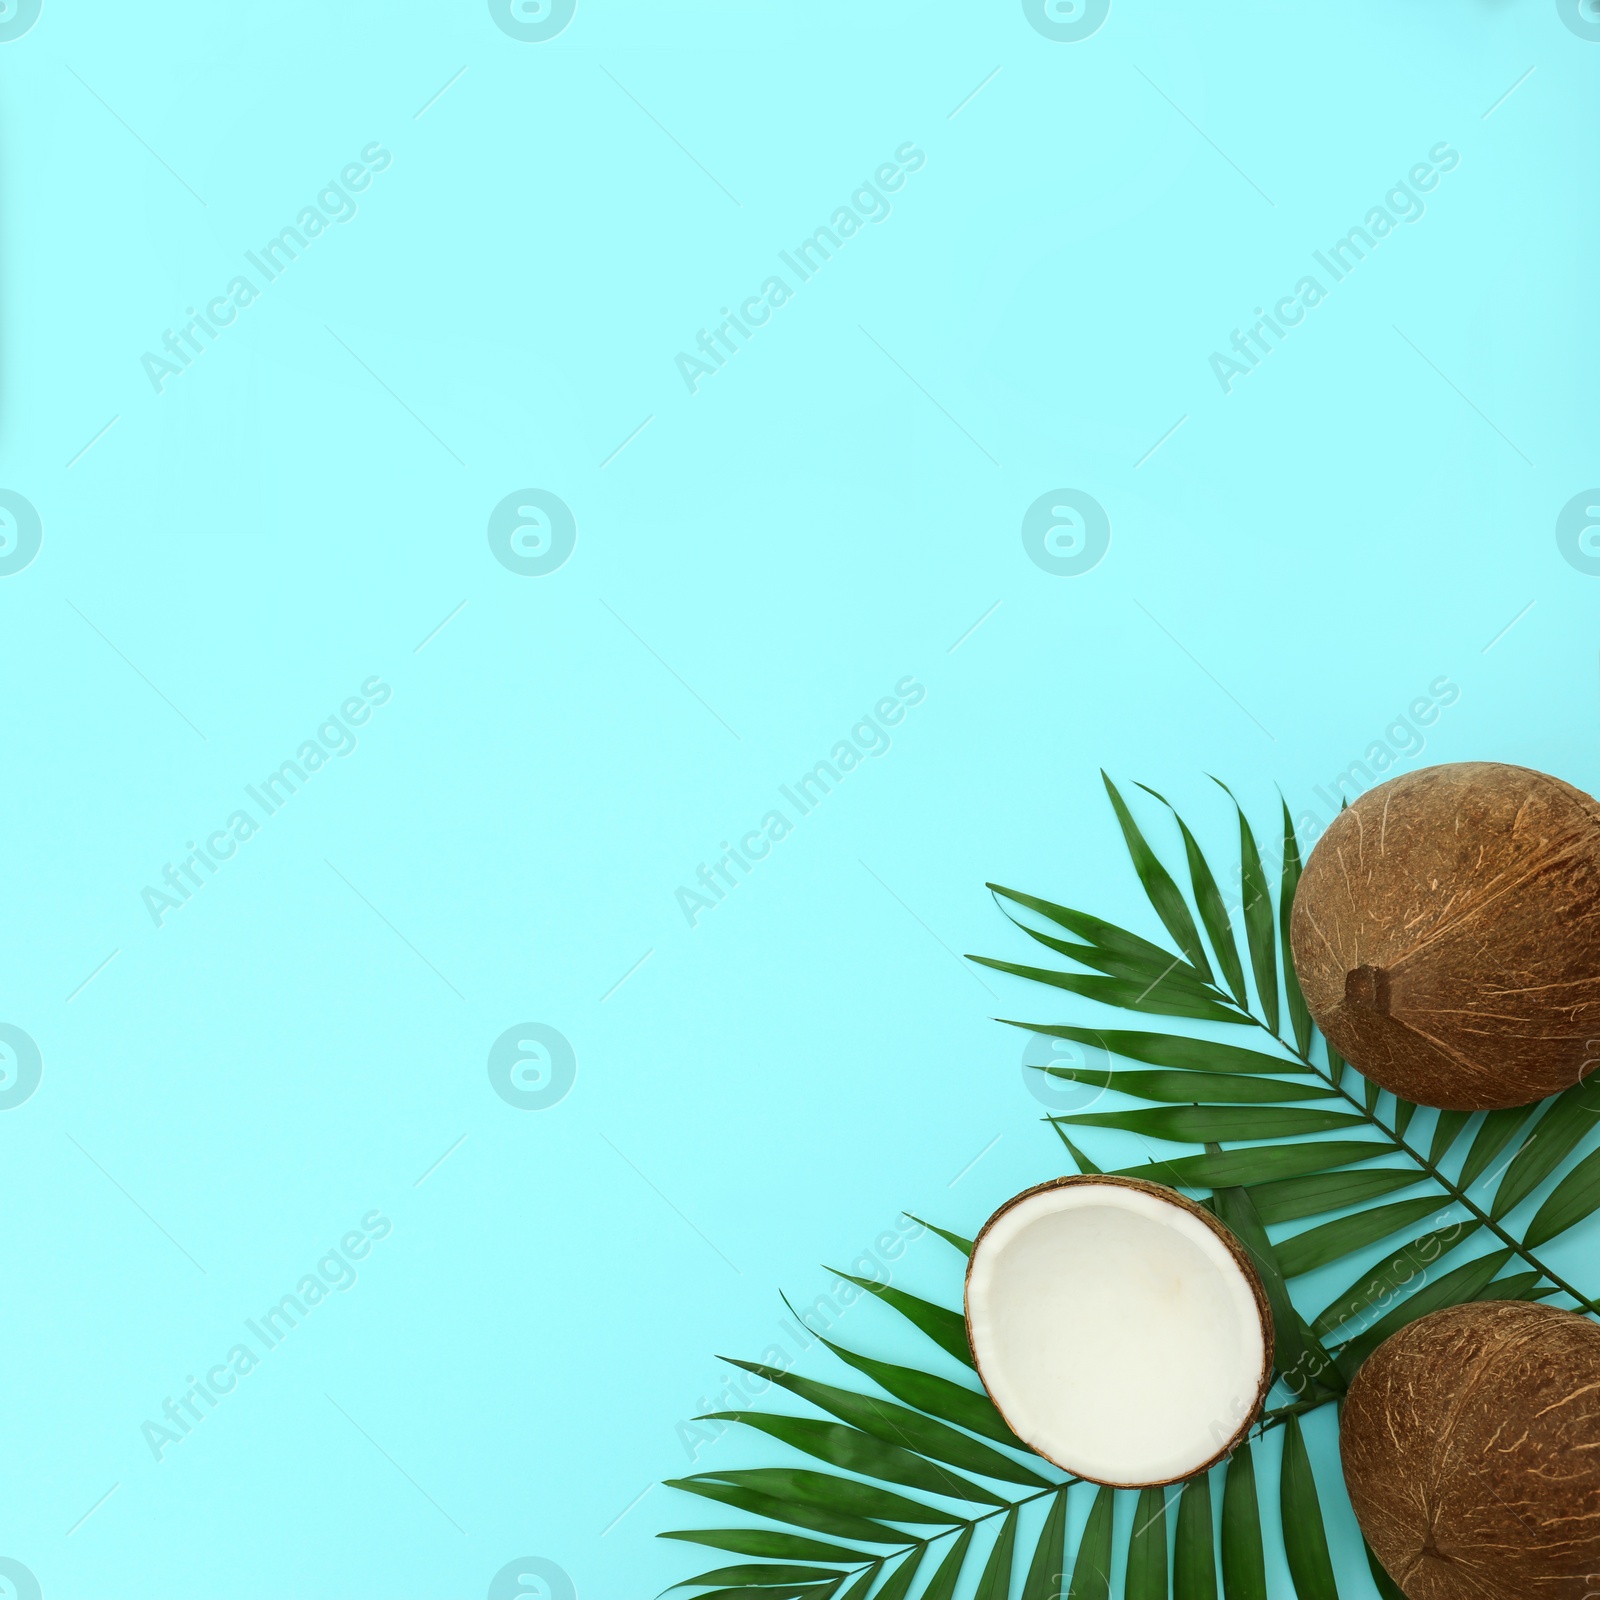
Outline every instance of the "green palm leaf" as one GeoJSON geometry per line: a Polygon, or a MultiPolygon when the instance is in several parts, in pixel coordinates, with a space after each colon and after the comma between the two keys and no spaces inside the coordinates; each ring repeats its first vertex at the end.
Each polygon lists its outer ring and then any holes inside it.
{"type": "MultiPolygon", "coordinates": [[[[1259,1002],[1269,1031],[1276,1035],[1279,1024],[1279,985],[1273,900],[1254,836],[1242,807],[1234,800],[1240,829],[1241,879],[1244,899],[1243,914],[1259,1002]]],[[[1232,800],[1232,791],[1215,779],[1232,800]]]]}
{"type": "Polygon", "coordinates": [[[823,1580],[837,1580],[841,1574],[829,1568],[769,1563],[750,1563],[720,1568],[682,1581],[675,1588],[712,1585],[746,1585],[764,1590],[772,1588],[803,1585],[823,1580]]]}
{"type": "Polygon", "coordinates": [[[1102,771],[1101,776],[1114,809],[1137,874],[1154,909],[1180,950],[1203,979],[1211,980],[1211,970],[1187,904],[1173,879],[1148,845],[1111,779],[1102,771]]]}
{"type": "Polygon", "coordinates": [[[912,1500],[879,1486],[806,1468],[771,1468],[763,1469],[734,1469],[698,1475],[696,1481],[718,1479],[750,1488],[778,1498],[814,1506],[850,1511],[862,1517],[898,1522],[927,1523],[947,1526],[960,1518],[947,1512],[912,1500]]]}
{"type": "Polygon", "coordinates": [[[1242,1009],[1248,1004],[1243,971],[1226,905],[1202,850],[1181,816],[1161,794],[1140,783],[1140,788],[1168,807],[1177,823],[1183,840],[1194,900],[1207,936],[1232,995],[1242,1009]]]}
{"type": "Polygon", "coordinates": [[[973,1365],[963,1315],[886,1284],[849,1274],[835,1272],[838,1276],[873,1294],[904,1317],[948,1353],[969,1368],[973,1365]]]}
{"type": "Polygon", "coordinates": [[[1160,1162],[1156,1174],[1147,1167],[1123,1168],[1116,1176],[1156,1176],[1156,1180],[1174,1185],[1210,1189],[1229,1186],[1252,1185],[1329,1171],[1389,1153],[1389,1146],[1373,1141],[1327,1141],[1313,1143],[1268,1145],[1176,1158],[1160,1162]]]}
{"type": "Polygon", "coordinates": [[[1428,1155],[1429,1164],[1437,1166],[1453,1146],[1474,1113],[1461,1110],[1443,1110],[1438,1113],[1428,1155]]]}
{"type": "MultiPolygon", "coordinates": [[[[666,1485],[778,1522],[845,1539],[877,1544],[897,1544],[904,1540],[899,1529],[883,1527],[857,1514],[761,1491],[738,1481],[739,1473],[665,1480],[666,1485]]],[[[895,1520],[936,1522],[945,1525],[957,1520],[952,1514],[929,1510],[917,1517],[901,1515],[895,1520]]],[[[768,1469],[755,1469],[744,1476],[778,1475],[768,1469]]],[[[855,1485],[852,1480],[838,1479],[839,1484],[872,1490],[871,1485],[855,1485]]]]}
{"type": "Polygon", "coordinates": [[[1002,1497],[901,1447],[845,1425],[775,1414],[740,1411],[706,1413],[703,1419],[740,1422],[765,1432],[808,1455],[848,1471],[932,1493],[997,1506],[1007,1503],[1002,1497]]]}
{"type": "Polygon", "coordinates": [[[1236,1046],[1178,1035],[1126,1030],[1098,1030],[1068,1025],[1017,1022],[1009,1019],[995,1019],[1032,1033],[1061,1038],[1107,1050],[1111,1053],[1152,1066],[1188,1071],[1270,1074],[1310,1073],[1312,1069],[1305,1063],[1236,1046]]]}
{"type": "Polygon", "coordinates": [[[1049,1511],[1042,1527],[1022,1590],[1021,1600],[1059,1600],[1066,1577],[1065,1533],[1066,1529],[1067,1491],[1064,1486],[1052,1499],[1049,1511]]]}
{"type": "Polygon", "coordinates": [[[1281,1139],[1367,1126],[1366,1120],[1358,1115],[1317,1109],[1251,1105],[1231,1106],[1179,1105],[1154,1109],[1068,1115],[1052,1119],[1069,1125],[1116,1128],[1167,1141],[1200,1144],[1208,1142],[1281,1139]]]}
{"type": "Polygon", "coordinates": [[[1073,1159],[1080,1174],[1099,1175],[1103,1170],[1097,1165],[1069,1139],[1062,1128],[1045,1117],[1044,1121],[1051,1125],[1073,1159]]]}
{"type": "Polygon", "coordinates": [[[1287,1222],[1348,1206],[1365,1204],[1371,1200],[1423,1182],[1421,1174],[1403,1169],[1371,1168],[1357,1171],[1335,1171],[1257,1184],[1250,1189],[1258,1212],[1265,1223],[1271,1224],[1287,1222]]]}
{"type": "Polygon", "coordinates": [[[985,1392],[969,1389],[946,1378],[863,1356],[817,1335],[819,1341],[844,1362],[869,1376],[890,1394],[925,1413],[1020,1451],[1028,1447],[1014,1434],[985,1392]]]}
{"type": "Polygon", "coordinates": [[[1391,1335],[1412,1322],[1441,1309],[1481,1298],[1492,1280],[1513,1254],[1510,1249],[1502,1249],[1463,1264],[1423,1287],[1391,1310],[1369,1329],[1343,1346],[1336,1359],[1341,1370],[1351,1379],[1370,1353],[1391,1335]]]}
{"type": "Polygon", "coordinates": [[[952,1600],[973,1535],[970,1525],[959,1534],[937,1569],[923,1595],[923,1600],[952,1600]]]}
{"type": "Polygon", "coordinates": [[[880,1590],[876,1600],[904,1600],[914,1581],[919,1567],[928,1547],[920,1544],[913,1548],[880,1590]]]}
{"type": "Polygon", "coordinates": [[[1440,1211],[1441,1207],[1437,1195],[1420,1198],[1358,1212],[1277,1242],[1276,1251],[1286,1277],[1299,1276],[1382,1240],[1440,1211]]]}
{"type": "Polygon", "coordinates": [[[763,1530],[739,1528],[664,1532],[659,1537],[704,1545],[738,1554],[771,1558],[782,1561],[852,1563],[864,1562],[874,1559],[866,1553],[798,1537],[794,1535],[763,1530]]]}
{"type": "Polygon", "coordinates": [[[1133,979],[1073,973],[1028,966],[992,958],[967,956],[978,965],[1072,992],[1107,1005],[1149,1014],[1179,1017],[1204,1021],[1243,1024],[1250,1020],[1180,983],[1163,978],[1148,984],[1133,979]]]}
{"type": "Polygon", "coordinates": [[[1187,1105],[1202,1102],[1213,1105],[1282,1103],[1316,1099],[1339,1098],[1333,1090],[1290,1080],[1237,1074],[1159,1070],[1150,1071],[1060,1067],[1044,1065],[1035,1068],[1045,1075],[1109,1089],[1144,1100],[1187,1105]]]}
{"type": "Polygon", "coordinates": [[[1376,1301],[1390,1295],[1429,1270],[1434,1263],[1473,1235],[1482,1224],[1474,1219],[1447,1225],[1409,1242],[1377,1265],[1366,1270],[1324,1309],[1312,1323],[1314,1330],[1325,1335],[1344,1322],[1362,1314],[1376,1301]]]}
{"type": "Polygon", "coordinates": [[[1342,1080],[1346,1064],[1343,1058],[1330,1042],[1325,1039],[1324,1044],[1327,1059],[1329,1079],[1335,1087],[1339,1086],[1342,1080]]]}
{"type": "Polygon", "coordinates": [[[1067,1600],[1109,1600],[1112,1564],[1113,1490],[1102,1486],[1098,1491],[1080,1541],[1067,1600]]]}
{"type": "Polygon", "coordinates": [[[708,1591],[698,1596],[694,1600],[824,1600],[836,1590],[836,1581],[830,1584],[773,1587],[741,1586],[708,1591]]]}
{"type": "Polygon", "coordinates": [[[882,1563],[876,1562],[871,1566],[866,1568],[848,1590],[844,1591],[841,1600],[866,1600],[881,1571],[882,1563]]]}
{"type": "Polygon", "coordinates": [[[1221,1562],[1226,1600],[1268,1600],[1263,1541],[1251,1446],[1247,1442],[1235,1452],[1228,1463],[1225,1480],[1221,1528],[1221,1562]]]}
{"type": "Polygon", "coordinates": [[[1394,1120],[1395,1138],[1403,1140],[1407,1129],[1418,1108],[1416,1104],[1410,1101],[1396,1097],[1396,1106],[1394,1120]]]}
{"type": "Polygon", "coordinates": [[[763,1364],[725,1358],[728,1362],[794,1394],[856,1428],[890,1444],[899,1445],[918,1454],[979,1475],[1034,1487],[1048,1487],[1052,1482],[966,1434],[906,1406],[867,1397],[763,1364]]]}
{"type": "Polygon", "coordinates": [[[1014,1506],[1003,1520],[974,1595],[974,1600],[1009,1600],[1018,1516],[1018,1511],[1014,1506]]]}
{"type": "Polygon", "coordinates": [[[1457,1179],[1458,1187],[1463,1190],[1469,1189],[1488,1168],[1504,1147],[1535,1110],[1534,1106],[1517,1106],[1488,1113],[1474,1138],[1457,1179]]]}
{"type": "Polygon", "coordinates": [[[1188,1481],[1184,1486],[1178,1509],[1173,1572],[1173,1600],[1218,1600],[1216,1557],[1213,1534],[1211,1497],[1208,1477],[1203,1474],[1188,1481]]]}
{"type": "Polygon", "coordinates": [[[1160,964],[1171,959],[1171,952],[1115,924],[1059,904],[989,882],[986,887],[993,893],[1040,915],[1073,933],[1086,942],[1131,959],[1160,964]]]}
{"type": "Polygon", "coordinates": [[[1366,1556],[1373,1580],[1381,1600],[1406,1600],[1406,1596],[1382,1566],[1368,1544],[1363,1541],[1366,1556]]]}
{"type": "Polygon", "coordinates": [[[1217,1215],[1233,1232],[1248,1253],[1262,1281],[1272,1312],[1275,1337],[1274,1364],[1298,1396],[1325,1387],[1335,1392],[1343,1387],[1332,1359],[1294,1308],[1276,1254],[1247,1190],[1240,1188],[1226,1188],[1215,1191],[1217,1215]]]}
{"type": "Polygon", "coordinates": [[[1525,1272],[1497,1279],[1485,1287],[1475,1298],[1480,1301],[1531,1301],[1544,1299],[1561,1292],[1551,1287],[1541,1285],[1542,1274],[1535,1272],[1525,1272]]]}
{"type": "Polygon", "coordinates": [[[1286,800],[1282,803],[1283,851],[1280,882],[1279,915],[1281,966],[1290,1019],[1297,1049],[1304,1056],[1309,1050],[1312,1033],[1312,1022],[1292,960],[1290,932],[1292,904],[1302,870],[1298,844],[1286,800]]]}
{"type": "Polygon", "coordinates": [[[1130,1535],[1124,1584],[1124,1600],[1168,1600],[1168,1554],[1164,1491],[1160,1488],[1148,1488],[1140,1491],[1130,1535]]]}
{"type": "Polygon", "coordinates": [[[962,1236],[946,1230],[908,1212],[901,1213],[935,1234],[950,1244],[965,1256],[970,1257],[973,1246],[973,1241],[962,1236]]]}
{"type": "Polygon", "coordinates": [[[898,1537],[898,1530],[881,1528],[881,1521],[948,1526],[960,1520],[959,1515],[915,1501],[876,1485],[806,1468],[728,1469],[667,1482],[672,1486],[707,1495],[743,1507],[742,1501],[728,1499],[720,1490],[731,1487],[745,1494],[757,1494],[770,1502],[849,1519],[867,1532],[835,1533],[836,1537],[882,1542],[885,1533],[898,1537]]]}
{"type": "Polygon", "coordinates": [[[1298,1600],[1339,1600],[1319,1499],[1298,1416],[1290,1418],[1286,1429],[1281,1471],[1280,1499],[1285,1552],[1298,1600]]]}
{"type": "Polygon", "coordinates": [[[1504,1217],[1538,1188],[1587,1135],[1598,1127],[1595,1089],[1586,1082],[1572,1087],[1556,1098],[1523,1142],[1498,1185],[1489,1211],[1496,1221],[1504,1217]]]}
{"type": "Polygon", "coordinates": [[[1600,1151],[1595,1151],[1581,1161],[1560,1182],[1541,1206],[1526,1230],[1522,1240],[1529,1249],[1536,1248],[1582,1221],[1600,1207],[1600,1151]]]}
{"type": "Polygon", "coordinates": [[[1126,979],[1144,986],[1163,985],[1172,992],[1204,1000],[1215,991],[1183,959],[1161,951],[1157,959],[1134,958],[1090,944],[1061,940],[1012,918],[1013,924],[1034,941],[1069,959],[1107,975],[1126,979]]]}

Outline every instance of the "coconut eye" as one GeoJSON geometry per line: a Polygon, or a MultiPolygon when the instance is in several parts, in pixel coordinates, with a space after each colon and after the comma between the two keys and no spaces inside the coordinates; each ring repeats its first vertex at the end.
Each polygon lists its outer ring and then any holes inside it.
{"type": "Polygon", "coordinates": [[[1246,1434],[1271,1382],[1272,1328],[1264,1292],[1243,1247],[1214,1217],[1169,1189],[1133,1179],[1066,1178],[1016,1197],[993,1216],[973,1246],[966,1295],[969,1338],[980,1377],[1013,1431],[1040,1454],[1084,1478],[1118,1486],[1147,1486],[1186,1478],[1227,1455],[1246,1434]]]}

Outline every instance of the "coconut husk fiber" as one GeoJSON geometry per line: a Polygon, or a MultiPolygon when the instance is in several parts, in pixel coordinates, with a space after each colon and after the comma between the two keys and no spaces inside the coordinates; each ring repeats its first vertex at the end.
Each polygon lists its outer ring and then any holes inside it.
{"type": "Polygon", "coordinates": [[[1312,851],[1294,899],[1291,934],[1294,962],[1309,1009],[1332,1045],[1367,1077],[1405,1099],[1440,1108],[1485,1109],[1532,1103],[1572,1086],[1600,1064],[1600,805],[1560,779],[1518,766],[1471,762],[1435,766],[1393,779],[1364,794],[1334,821],[1312,851]]]}
{"type": "Polygon", "coordinates": [[[1341,1421],[1341,1457],[1351,1500],[1369,1545],[1410,1600],[1579,1600],[1600,1594],[1600,1326],[1575,1313],[1526,1302],[1483,1302],[1448,1308],[1421,1319],[1392,1336],[1362,1365],[1347,1395],[1341,1421]]]}

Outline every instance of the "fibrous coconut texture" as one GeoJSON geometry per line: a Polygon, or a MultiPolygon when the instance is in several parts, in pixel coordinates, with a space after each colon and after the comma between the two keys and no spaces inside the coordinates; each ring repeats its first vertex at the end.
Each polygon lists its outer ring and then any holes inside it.
{"type": "Polygon", "coordinates": [[[1066,1177],[1024,1192],[1000,1208],[982,1230],[971,1253],[966,1286],[967,1332],[980,1378],[1014,1432],[1041,1455],[1085,1479],[1120,1487],[1141,1487],[1181,1480],[1221,1460],[1247,1432],[1270,1387],[1273,1343],[1271,1315],[1261,1282],[1241,1243],[1209,1213],[1169,1188],[1125,1177],[1066,1177]]]}
{"type": "Polygon", "coordinates": [[[1341,1423],[1341,1455],[1349,1493],[1367,1542],[1410,1600],[1578,1600],[1600,1593],[1600,1328],[1583,1316],[1537,1304],[1489,1301],[1446,1309],[1419,1320],[1391,1337],[1361,1367],[1347,1395],[1341,1423]]]}
{"type": "Polygon", "coordinates": [[[1291,931],[1294,962],[1308,1006],[1330,1043],[1369,1078],[1407,1100],[1439,1108],[1486,1109],[1531,1103],[1570,1087],[1592,1069],[1588,1040],[1600,1058],[1600,805],[1559,779],[1523,767],[1477,762],[1434,766],[1388,781],[1362,796],[1336,819],[1313,849],[1295,895],[1291,931]]]}

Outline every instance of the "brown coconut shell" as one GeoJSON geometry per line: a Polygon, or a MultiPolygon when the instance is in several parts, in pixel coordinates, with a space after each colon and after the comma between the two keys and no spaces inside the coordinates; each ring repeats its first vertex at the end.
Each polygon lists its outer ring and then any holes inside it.
{"type": "Polygon", "coordinates": [[[1360,797],[1334,821],[1313,849],[1295,895],[1291,925],[1293,960],[1308,1007],[1330,1043],[1372,1081],[1408,1100],[1433,1107],[1474,1110],[1528,1104],[1575,1085],[1600,1059],[1600,805],[1558,778],[1518,766],[1473,762],[1434,766],[1390,780],[1360,797]]]}
{"type": "MultiPolygon", "coordinates": [[[[1230,1456],[1243,1443],[1257,1420],[1272,1386],[1275,1343],[1275,1326],[1265,1287],[1246,1248],[1235,1234],[1206,1209],[1170,1187],[1130,1177],[1105,1174],[1068,1175],[1030,1187],[1005,1202],[983,1225],[973,1242],[964,1281],[964,1303],[978,1249],[989,1230],[1015,1206],[1041,1192],[1069,1186],[1089,1185],[1118,1186],[1139,1190],[1198,1217],[1217,1237],[1240,1267],[1253,1294],[1263,1333],[1263,1364],[1255,1400],[1236,1431],[1211,1459],[1182,1478],[1166,1478],[1147,1484],[1108,1483],[1111,1488],[1162,1487],[1208,1470],[1230,1456]]],[[[970,1317],[967,1321],[968,1346],[976,1372],[988,1391],[981,1360],[971,1338],[970,1317]]],[[[990,1398],[1009,1428],[1016,1429],[992,1393],[990,1398]]],[[[1041,1450],[1034,1451],[1063,1470],[1070,1470],[1041,1450]]],[[[1100,1479],[1084,1478],[1099,1483],[1100,1479]]]]}
{"type": "Polygon", "coordinates": [[[1343,1406],[1340,1452],[1350,1497],[1368,1544],[1410,1600],[1580,1600],[1600,1593],[1600,1326],[1574,1313],[1528,1302],[1484,1302],[1449,1308],[1420,1319],[1386,1341],[1359,1370],[1343,1406]]]}

